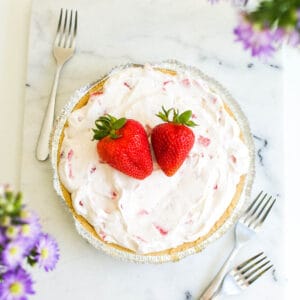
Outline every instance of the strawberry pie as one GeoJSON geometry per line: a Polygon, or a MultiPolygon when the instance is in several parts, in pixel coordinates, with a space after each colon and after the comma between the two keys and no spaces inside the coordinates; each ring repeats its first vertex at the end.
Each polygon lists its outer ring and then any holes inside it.
{"type": "Polygon", "coordinates": [[[177,71],[145,65],[127,67],[113,72],[107,77],[99,82],[82,97],[69,115],[60,136],[57,158],[58,175],[63,194],[74,215],[96,239],[107,245],[124,252],[142,255],[156,255],[173,254],[193,247],[202,243],[221,227],[231,215],[241,196],[251,163],[250,155],[243,131],[225,98],[215,90],[203,79],[187,70],[177,71]],[[163,171],[166,159],[160,153],[164,151],[164,140],[157,138],[157,127],[164,122],[158,115],[162,109],[172,115],[176,112],[190,112],[186,123],[196,125],[189,128],[190,133],[184,133],[182,141],[176,144],[175,150],[181,151],[185,142],[184,135],[191,134],[190,143],[176,171],[163,171]],[[129,146],[135,147],[135,133],[130,141],[124,144],[120,142],[107,154],[110,141],[106,140],[99,146],[99,140],[104,138],[103,131],[113,138],[126,138],[125,130],[121,132],[120,126],[136,126],[141,130],[143,145],[142,150],[132,150],[129,146]],[[135,177],[131,176],[132,166],[126,169],[127,159],[131,155],[139,160],[135,165],[138,170],[142,164],[146,168],[140,172],[134,170],[135,177]],[[163,157],[161,162],[156,159],[157,153],[163,157]],[[157,140],[157,147],[153,147],[152,143],[157,140]],[[121,163],[125,170],[118,168],[121,163]]]}

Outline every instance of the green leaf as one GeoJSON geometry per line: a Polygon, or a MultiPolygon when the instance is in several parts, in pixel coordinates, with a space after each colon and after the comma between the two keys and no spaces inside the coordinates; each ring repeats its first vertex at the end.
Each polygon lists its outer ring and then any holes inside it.
{"type": "Polygon", "coordinates": [[[180,122],[179,117],[179,113],[178,109],[174,109],[173,107],[173,121],[174,123],[178,123],[179,125],[180,122]]]}
{"type": "Polygon", "coordinates": [[[119,119],[112,124],[112,129],[118,130],[118,129],[122,128],[125,124],[127,120],[126,118],[121,118],[119,119]]]}
{"type": "Polygon", "coordinates": [[[10,191],[6,191],[5,193],[5,197],[8,202],[14,201],[13,200],[13,193],[10,191]]]}
{"type": "Polygon", "coordinates": [[[111,133],[110,136],[112,139],[117,139],[123,136],[115,133],[111,133]]]}
{"type": "Polygon", "coordinates": [[[164,107],[165,106],[162,106],[162,110],[164,115],[167,116],[168,116],[168,112],[167,111],[164,107]]]}
{"type": "Polygon", "coordinates": [[[104,137],[108,135],[109,134],[107,134],[103,132],[98,132],[94,134],[93,140],[100,140],[104,138],[104,137]]]}
{"type": "Polygon", "coordinates": [[[168,122],[168,117],[164,114],[162,112],[158,112],[160,113],[156,114],[156,116],[163,120],[163,121],[168,122]]]}
{"type": "Polygon", "coordinates": [[[19,208],[21,208],[22,202],[22,197],[21,193],[18,193],[15,198],[15,206],[19,208]]]}
{"type": "Polygon", "coordinates": [[[197,124],[191,120],[190,120],[186,122],[185,125],[189,126],[190,127],[194,127],[199,125],[197,124]]]}
{"type": "Polygon", "coordinates": [[[188,122],[192,115],[192,111],[190,110],[188,110],[179,115],[178,120],[179,118],[180,123],[184,123],[183,124],[187,122],[188,122]]]}
{"type": "Polygon", "coordinates": [[[107,117],[103,116],[105,117],[101,117],[99,120],[100,124],[109,126],[111,124],[111,120],[107,117]]]}
{"type": "Polygon", "coordinates": [[[37,262],[36,259],[31,256],[28,256],[27,258],[27,262],[30,266],[34,266],[37,262]]]}
{"type": "Polygon", "coordinates": [[[105,116],[103,117],[108,119],[110,123],[115,123],[113,122],[117,121],[117,119],[111,115],[109,114],[108,114],[105,116]]]}

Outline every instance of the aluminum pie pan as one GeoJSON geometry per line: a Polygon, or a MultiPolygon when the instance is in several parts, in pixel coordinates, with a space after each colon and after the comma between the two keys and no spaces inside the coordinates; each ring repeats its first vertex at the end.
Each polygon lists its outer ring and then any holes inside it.
{"type": "MultiPolygon", "coordinates": [[[[224,223],[213,233],[206,239],[189,248],[176,252],[176,255],[170,254],[150,254],[138,254],[113,247],[92,235],[74,216],[69,207],[67,208],[73,217],[77,232],[93,246],[111,256],[124,261],[128,261],[138,263],[152,263],[154,264],[180,260],[185,257],[200,252],[211,243],[219,238],[234,225],[243,210],[245,205],[249,202],[255,173],[255,151],[254,144],[248,121],[238,104],[228,91],[217,81],[213,78],[209,77],[197,68],[185,65],[175,60],[168,60],[160,63],[146,63],[155,68],[165,69],[177,72],[187,72],[193,76],[206,82],[211,90],[220,95],[225,103],[233,113],[243,135],[243,139],[249,151],[249,168],[245,180],[242,193],[237,203],[224,223]]],[[[53,186],[63,203],[67,206],[62,190],[58,172],[58,156],[60,137],[70,114],[82,97],[88,93],[92,88],[112,75],[124,69],[131,67],[142,67],[145,65],[129,63],[114,68],[108,73],[98,80],[82,87],[75,91],[57,119],[55,125],[52,135],[51,152],[51,160],[53,171],[53,186]]]]}

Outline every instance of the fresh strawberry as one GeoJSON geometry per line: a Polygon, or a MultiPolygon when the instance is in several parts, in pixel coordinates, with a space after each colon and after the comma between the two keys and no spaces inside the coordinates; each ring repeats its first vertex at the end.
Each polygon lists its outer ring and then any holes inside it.
{"type": "Polygon", "coordinates": [[[152,131],[151,140],[154,153],[158,164],[167,176],[173,176],[183,163],[184,162],[194,143],[195,139],[194,133],[189,127],[197,126],[194,122],[190,120],[193,112],[189,110],[179,114],[178,110],[173,108],[166,110],[162,107],[163,112],[159,112],[157,116],[167,123],[163,123],[156,126],[152,131]],[[169,116],[172,111],[173,115],[173,119],[169,121],[169,116]]]}
{"type": "Polygon", "coordinates": [[[94,133],[94,140],[99,140],[97,144],[97,149],[100,159],[119,171],[137,179],[144,179],[152,173],[153,165],[149,144],[146,132],[142,125],[135,120],[123,118],[117,119],[110,115],[104,115],[95,121],[96,129],[93,129],[94,133]]]}

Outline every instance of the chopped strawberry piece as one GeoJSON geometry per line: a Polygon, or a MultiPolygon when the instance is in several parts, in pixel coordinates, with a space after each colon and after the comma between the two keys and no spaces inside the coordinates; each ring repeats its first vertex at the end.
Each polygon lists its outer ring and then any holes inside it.
{"type": "Polygon", "coordinates": [[[139,236],[135,236],[137,239],[141,241],[146,243],[147,241],[141,237],[139,236]]]}
{"type": "Polygon", "coordinates": [[[74,152],[72,148],[71,151],[70,149],[67,155],[68,164],[69,172],[68,174],[69,178],[73,178],[74,176],[73,177],[72,167],[71,160],[74,154],[74,152]]]}
{"type": "Polygon", "coordinates": [[[72,170],[71,164],[67,165],[69,166],[69,175],[68,173],[69,178],[74,178],[72,170]]]}
{"type": "Polygon", "coordinates": [[[132,89],[132,87],[126,82],[123,83],[125,87],[126,86],[128,89],[132,89]]]}
{"type": "Polygon", "coordinates": [[[81,206],[83,206],[83,203],[80,199],[79,204],[81,206]]]}
{"type": "Polygon", "coordinates": [[[90,169],[90,174],[92,174],[96,171],[96,167],[95,166],[90,169]]]}
{"type": "Polygon", "coordinates": [[[163,84],[164,86],[174,81],[170,80],[166,80],[168,81],[164,81],[163,84]]]}
{"type": "Polygon", "coordinates": [[[231,159],[233,163],[236,163],[237,160],[235,156],[233,155],[231,155],[231,159]]]}
{"type": "Polygon", "coordinates": [[[205,147],[208,147],[210,144],[211,140],[208,138],[201,135],[198,137],[198,142],[205,147]]]}
{"type": "Polygon", "coordinates": [[[68,153],[67,158],[69,162],[72,158],[74,153],[73,149],[72,148],[68,153]]]}
{"type": "Polygon", "coordinates": [[[216,184],[215,183],[214,190],[217,190],[218,189],[218,185],[216,184]]]}
{"type": "Polygon", "coordinates": [[[174,83],[173,82],[172,80],[168,80],[163,82],[163,86],[162,90],[165,91],[166,91],[166,90],[165,86],[170,83],[174,83]]]}
{"type": "Polygon", "coordinates": [[[99,235],[101,239],[105,241],[106,235],[103,231],[99,231],[99,235]]]}
{"type": "Polygon", "coordinates": [[[182,80],[182,84],[186,87],[189,87],[190,85],[190,80],[187,78],[186,78],[182,80]]]}
{"type": "Polygon", "coordinates": [[[160,234],[164,236],[168,234],[168,231],[164,229],[158,225],[155,225],[155,227],[160,233],[160,234]]]}
{"type": "Polygon", "coordinates": [[[189,220],[185,221],[185,224],[193,224],[193,220],[191,219],[187,219],[189,220]]]}
{"type": "Polygon", "coordinates": [[[147,210],[143,209],[139,211],[138,214],[138,215],[142,216],[140,215],[148,215],[149,213],[147,210]]]}
{"type": "Polygon", "coordinates": [[[116,199],[118,197],[118,193],[116,191],[112,191],[111,193],[111,197],[112,199],[116,199]]]}

